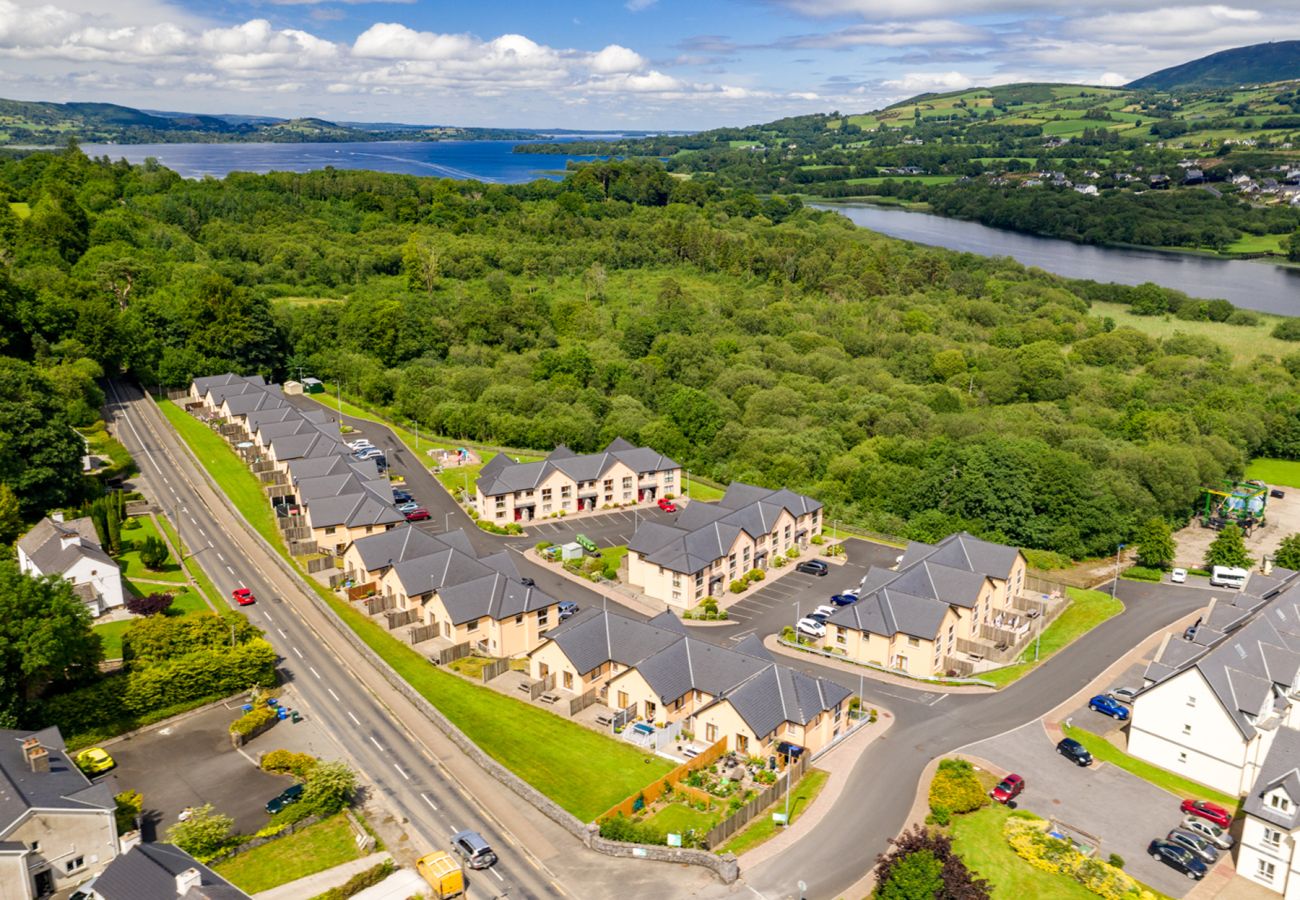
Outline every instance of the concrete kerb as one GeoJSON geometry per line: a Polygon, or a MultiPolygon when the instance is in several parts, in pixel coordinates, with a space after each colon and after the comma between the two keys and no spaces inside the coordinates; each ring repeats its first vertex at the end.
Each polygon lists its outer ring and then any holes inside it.
{"type": "MultiPolygon", "coordinates": [[[[319,597],[297,569],[289,564],[279,552],[236,511],[234,518],[251,538],[261,544],[285,575],[299,584],[319,610],[324,613],[347,643],[381,673],[393,688],[401,693],[462,751],[489,774],[592,849],[609,855],[651,859],[708,867],[728,884],[738,878],[738,865],[728,873],[727,867],[717,864],[722,858],[706,852],[679,848],[655,847],[656,855],[632,852],[639,848],[635,845],[614,844],[596,836],[593,841],[591,828],[490,757],[427,700],[417,692],[349,627],[335,611],[319,597]]],[[[198,469],[213,490],[220,496],[225,495],[202,463],[195,460],[198,469]]],[[[181,445],[193,457],[188,445],[182,440],[181,445]]]]}

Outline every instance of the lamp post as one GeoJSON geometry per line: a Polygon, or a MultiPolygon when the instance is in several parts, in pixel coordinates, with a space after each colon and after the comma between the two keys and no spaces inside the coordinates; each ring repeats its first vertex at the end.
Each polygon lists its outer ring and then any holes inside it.
{"type": "Polygon", "coordinates": [[[340,433],[342,433],[343,425],[343,418],[341,408],[341,381],[336,386],[336,393],[338,417],[338,422],[340,433]]]}
{"type": "Polygon", "coordinates": [[[1117,545],[1116,559],[1115,576],[1111,588],[1111,599],[1114,600],[1115,598],[1117,583],[1119,578],[1120,566],[1120,558],[1122,550],[1125,545],[1121,543],[1117,545]]]}
{"type": "Polygon", "coordinates": [[[444,527],[444,533],[450,530],[450,526],[449,521],[453,513],[449,511],[445,514],[444,527]]]}

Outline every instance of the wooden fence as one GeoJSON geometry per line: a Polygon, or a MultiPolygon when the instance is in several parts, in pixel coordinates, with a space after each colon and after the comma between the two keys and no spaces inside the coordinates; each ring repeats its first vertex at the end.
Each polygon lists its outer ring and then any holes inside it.
{"type": "Polygon", "coordinates": [[[684,781],[692,771],[710,765],[727,752],[727,739],[725,736],[694,758],[678,766],[659,779],[619,803],[597,818],[597,822],[620,814],[629,817],[642,808],[654,803],[670,786],[674,792],[681,793],[696,801],[704,801],[710,804],[721,801],[706,791],[686,785],[684,781]]]}
{"type": "Polygon", "coordinates": [[[437,625],[433,624],[416,624],[411,627],[407,635],[409,643],[413,645],[432,639],[437,636],[438,630],[437,625]]]}
{"type": "Polygon", "coordinates": [[[438,664],[445,665],[455,660],[471,655],[471,646],[468,642],[464,642],[439,650],[437,660],[438,664]]]}
{"type": "Polygon", "coordinates": [[[740,808],[736,813],[721,822],[708,832],[704,840],[706,848],[716,848],[779,800],[785,795],[788,788],[798,784],[806,771],[810,754],[806,752],[788,766],[787,773],[783,773],[776,782],[765,789],[754,799],[740,808]]]}
{"type": "Polygon", "coordinates": [[[556,685],[556,673],[552,672],[541,679],[531,682],[529,685],[530,701],[535,701],[543,694],[554,689],[556,685]]]}
{"type": "Polygon", "coordinates": [[[571,717],[585,709],[600,702],[600,687],[593,687],[579,696],[569,701],[569,716],[571,717]]]}
{"type": "Polygon", "coordinates": [[[367,583],[356,585],[347,589],[347,599],[354,602],[374,594],[375,590],[375,582],[367,582],[367,583]]]}
{"type": "Polygon", "coordinates": [[[510,670],[510,659],[505,657],[494,659],[481,670],[481,677],[484,684],[488,683],[506,672],[510,670]]]}
{"type": "Polygon", "coordinates": [[[403,626],[411,624],[416,621],[419,613],[418,609],[413,607],[401,610],[389,610],[384,613],[387,627],[390,631],[403,626]]]}
{"type": "Polygon", "coordinates": [[[365,598],[365,606],[367,614],[373,616],[396,608],[396,598],[388,595],[375,595],[365,598]]]}
{"type": "Polygon", "coordinates": [[[335,562],[334,558],[330,556],[321,556],[306,561],[306,565],[308,572],[312,574],[329,569],[334,568],[335,562]]]}
{"type": "Polygon", "coordinates": [[[288,546],[289,552],[291,556],[309,556],[320,552],[317,542],[313,540],[290,540],[288,546]]]}

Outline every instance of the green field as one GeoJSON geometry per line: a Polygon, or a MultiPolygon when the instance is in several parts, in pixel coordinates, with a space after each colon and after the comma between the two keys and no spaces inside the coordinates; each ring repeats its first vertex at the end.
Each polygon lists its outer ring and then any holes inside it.
{"type": "Polygon", "coordinates": [[[918,183],[928,185],[947,184],[957,180],[958,176],[952,175],[915,175],[911,176],[894,175],[866,177],[846,179],[845,184],[881,184],[887,181],[893,181],[901,183],[918,183]]]}
{"type": "Polygon", "coordinates": [[[361,857],[345,814],[340,813],[292,834],[242,853],[213,867],[216,872],[247,893],[256,894],[361,857]]]}
{"type": "Polygon", "coordinates": [[[1126,305],[1096,301],[1091,306],[1094,315],[1110,317],[1117,326],[1128,327],[1158,339],[1165,339],[1178,333],[1211,339],[1229,350],[1237,362],[1251,361],[1265,354],[1280,358],[1295,351],[1296,344],[1272,337],[1271,332],[1281,317],[1260,313],[1260,325],[1228,325],[1216,322],[1183,320],[1170,316],[1135,316],[1126,305]]]}
{"type": "Polygon", "coordinates": [[[1102,592],[1069,587],[1067,589],[1071,602],[1064,612],[1044,630],[1037,648],[1037,660],[1035,660],[1035,645],[1032,641],[1023,655],[1025,662],[987,672],[979,673],[977,677],[1004,686],[1021,677],[1104,621],[1122,612],[1124,605],[1121,601],[1102,592]]]}
{"type": "Polygon", "coordinates": [[[1226,247],[1226,252],[1233,253],[1268,254],[1285,255],[1281,242],[1288,236],[1276,234],[1256,235],[1246,234],[1226,247]]]}
{"type": "Polygon", "coordinates": [[[1110,763],[1140,778],[1181,798],[1198,798],[1211,800],[1222,805],[1230,811],[1236,811],[1239,799],[1126,754],[1102,737],[1077,727],[1063,726],[1063,733],[1083,744],[1098,761],[1110,763]]]}
{"type": "Polygon", "coordinates": [[[1245,472],[1245,478],[1252,480],[1260,480],[1272,486],[1284,486],[1300,489],[1300,461],[1261,458],[1250,461],[1245,472]]]}

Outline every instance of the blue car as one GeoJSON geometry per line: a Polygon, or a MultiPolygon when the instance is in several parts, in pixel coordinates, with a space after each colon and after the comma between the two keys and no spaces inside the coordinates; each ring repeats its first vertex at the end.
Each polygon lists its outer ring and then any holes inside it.
{"type": "Polygon", "coordinates": [[[1108,715],[1117,720],[1123,721],[1129,719],[1129,710],[1115,698],[1103,694],[1094,696],[1089,702],[1089,707],[1092,711],[1108,715]]]}
{"type": "Polygon", "coordinates": [[[401,489],[394,489],[393,494],[395,502],[402,503],[413,501],[414,499],[413,495],[408,491],[401,489]]]}
{"type": "Polygon", "coordinates": [[[844,606],[851,605],[858,600],[858,595],[853,592],[844,592],[846,593],[837,594],[830,597],[830,602],[838,606],[844,606]]]}

